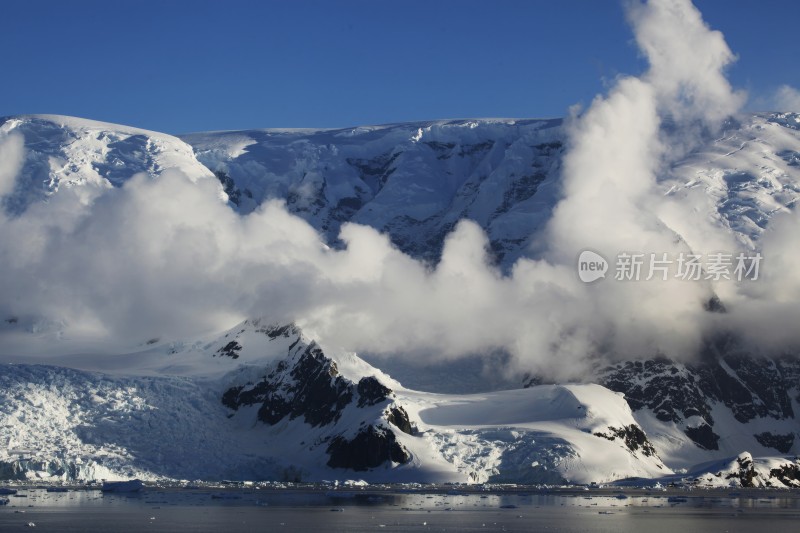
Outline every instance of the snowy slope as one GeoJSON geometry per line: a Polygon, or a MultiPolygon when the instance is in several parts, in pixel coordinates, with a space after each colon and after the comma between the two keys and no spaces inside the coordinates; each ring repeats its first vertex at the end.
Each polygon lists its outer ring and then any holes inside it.
{"type": "MultiPolygon", "coordinates": [[[[661,178],[660,185],[665,196],[692,206],[706,214],[712,223],[727,227],[738,241],[750,246],[757,241],[776,213],[785,212],[800,199],[800,118],[797,113],[773,113],[741,116],[735,121],[731,121],[718,138],[702,144],[676,164],[668,175],[661,178]]],[[[669,217],[661,218],[690,244],[702,236],[695,233],[700,228],[692,228],[669,217]]]]}
{"type": "Polygon", "coordinates": [[[358,477],[371,481],[486,482],[600,482],[629,477],[654,477],[670,473],[653,450],[621,396],[597,385],[548,386],[478,395],[441,395],[408,390],[352,353],[327,353],[293,326],[273,326],[250,320],[200,347],[154,346],[152,351],[166,350],[163,370],[175,369],[172,357],[193,354],[192,377],[120,377],[49,366],[3,365],[0,377],[0,471],[5,478],[70,479],[162,478],[315,480],[358,477]]]}
{"type": "Polygon", "coordinates": [[[135,174],[143,172],[154,177],[171,168],[181,169],[191,180],[213,177],[212,173],[196,160],[192,148],[181,140],[170,135],[124,126],[65,116],[47,115],[25,115],[0,119],[0,134],[18,133],[24,137],[26,156],[14,191],[6,200],[6,208],[12,212],[20,212],[33,202],[42,201],[65,187],[78,192],[86,202],[112,187],[118,187],[135,174]]]}
{"type": "Polygon", "coordinates": [[[427,438],[445,451],[446,456],[474,481],[546,483],[567,480],[576,484],[633,477],[656,477],[669,473],[635,421],[623,397],[597,385],[545,385],[526,389],[465,396],[441,396],[408,392],[409,398],[422,407],[417,414],[430,433],[427,438]]]}

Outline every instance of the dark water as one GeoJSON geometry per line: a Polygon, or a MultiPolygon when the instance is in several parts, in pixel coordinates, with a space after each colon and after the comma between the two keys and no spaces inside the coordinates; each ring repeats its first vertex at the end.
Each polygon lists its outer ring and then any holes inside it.
{"type": "Polygon", "coordinates": [[[0,531],[55,531],[59,532],[142,531],[206,532],[227,531],[477,531],[570,531],[625,532],[757,531],[762,532],[800,531],[800,493],[785,491],[741,494],[726,492],[647,493],[643,491],[626,491],[626,498],[611,492],[525,492],[461,493],[379,490],[262,490],[238,489],[214,490],[152,489],[137,495],[105,494],[95,490],[80,490],[61,493],[49,493],[41,489],[20,489],[17,496],[9,496],[10,503],[0,508],[0,531]]]}

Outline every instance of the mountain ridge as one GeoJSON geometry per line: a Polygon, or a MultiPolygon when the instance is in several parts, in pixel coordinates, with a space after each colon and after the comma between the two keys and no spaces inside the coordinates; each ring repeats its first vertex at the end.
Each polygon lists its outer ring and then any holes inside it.
{"type": "MultiPolygon", "coordinates": [[[[239,423],[250,456],[228,456],[225,471],[207,475],[319,479],[340,471],[380,479],[530,482],[583,482],[677,474],[696,465],[716,461],[714,468],[730,473],[741,467],[746,474],[705,480],[739,483],[753,478],[745,450],[790,481],[800,433],[797,361],[767,359],[725,348],[701,361],[664,361],[651,357],[615,363],[589,379],[601,385],[542,385],[531,392],[473,391],[443,398],[408,388],[352,353],[315,345],[310,332],[301,351],[293,352],[288,339],[302,336],[300,330],[270,338],[266,330],[275,327],[251,318],[223,331],[185,340],[156,335],[115,353],[130,354],[129,378],[92,376],[44,367],[5,366],[6,389],[19,394],[9,398],[2,418],[18,431],[46,400],[60,406],[49,415],[74,420],[59,430],[75,436],[68,444],[56,440],[35,463],[1,459],[14,476],[108,476],[132,473],[130,464],[138,464],[137,475],[185,476],[192,468],[162,468],[155,457],[136,463],[136,446],[151,454],[154,450],[128,433],[108,464],[96,461],[110,450],[93,448],[98,437],[73,421],[85,416],[94,425],[106,416],[137,429],[147,417],[128,418],[149,401],[172,405],[164,396],[143,399],[135,405],[92,398],[88,391],[99,385],[109,397],[140,385],[140,381],[161,373],[177,376],[156,386],[195,398],[196,405],[182,408],[203,425],[202,407],[220,415],[215,424],[239,423]],[[262,436],[281,427],[298,438],[282,442],[288,455],[309,433],[326,440],[291,465],[265,456],[244,427],[262,436]],[[604,423],[593,427],[586,416],[539,420],[536,411],[551,412],[557,402],[600,408],[604,423]],[[531,411],[518,419],[489,420],[492,408],[518,402],[531,411]],[[48,382],[58,383],[82,400],[62,405],[48,382]],[[465,404],[487,415],[487,424],[471,424],[461,417],[465,404]],[[602,449],[615,458],[605,471],[587,450],[602,449]],[[364,464],[356,462],[365,448],[381,450],[364,464]],[[203,388],[233,371],[225,387],[203,388]],[[76,450],[81,462],[63,460],[65,449],[76,450]],[[20,388],[27,380],[34,385],[35,395],[20,388]],[[576,475],[582,467],[596,479],[576,475]],[[313,410],[320,402],[328,407],[321,413],[313,410]],[[95,460],[91,469],[75,466],[95,460]]],[[[474,220],[487,233],[495,264],[509,270],[517,259],[538,256],[536,235],[544,228],[558,199],[561,165],[568,139],[561,119],[431,121],[326,130],[254,130],[173,136],[68,117],[34,115],[0,119],[0,134],[21,133],[27,150],[15,189],[2,205],[11,218],[69,192],[88,204],[121,187],[136,173],[155,180],[172,169],[184,173],[192,183],[211,184],[219,190],[219,200],[243,216],[277,197],[290,213],[306,220],[329,246],[340,247],[339,230],[350,221],[384,232],[400,251],[431,264],[439,259],[445,238],[462,218],[474,220]]],[[[800,115],[788,113],[741,115],[718,136],[704,141],[660,177],[657,185],[665,197],[695,201],[712,222],[727,229],[737,242],[754,248],[776,213],[789,212],[800,198],[800,115]]],[[[60,323],[17,314],[3,301],[0,334],[16,341],[3,349],[18,357],[36,338],[57,344],[69,338],[60,323]]],[[[27,447],[41,437],[54,438],[49,426],[34,425],[21,445],[8,441],[7,450],[27,447]]],[[[504,387],[522,387],[522,375],[517,381],[494,381],[504,387]]],[[[769,481],[771,469],[760,468],[760,484],[769,481]]],[[[220,458],[234,444],[219,443],[220,458]]]]}

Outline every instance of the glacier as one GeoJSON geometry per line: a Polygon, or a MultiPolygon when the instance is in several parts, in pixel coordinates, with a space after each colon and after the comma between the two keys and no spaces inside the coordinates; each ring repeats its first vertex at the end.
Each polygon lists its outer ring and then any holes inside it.
{"type": "Polygon", "coordinates": [[[44,365],[3,364],[0,380],[2,426],[0,430],[0,470],[4,478],[38,480],[165,479],[317,481],[343,475],[374,482],[553,483],[587,483],[631,477],[653,477],[671,473],[651,447],[622,396],[598,385],[552,385],[468,395],[446,395],[410,390],[349,352],[326,354],[295,326],[266,325],[256,320],[243,323],[205,344],[182,349],[156,345],[150,350],[160,352],[163,368],[151,368],[149,376],[118,376],[44,365]],[[191,359],[193,377],[163,376],[191,359]]]}

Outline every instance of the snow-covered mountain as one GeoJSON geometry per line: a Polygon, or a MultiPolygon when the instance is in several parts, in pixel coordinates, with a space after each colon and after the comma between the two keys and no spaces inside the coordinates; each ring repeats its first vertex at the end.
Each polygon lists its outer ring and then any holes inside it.
{"type": "MultiPolygon", "coordinates": [[[[47,199],[64,187],[82,191],[89,197],[99,189],[118,187],[139,171],[155,176],[176,167],[194,180],[216,176],[235,209],[246,214],[271,197],[285,199],[289,211],[307,220],[334,245],[342,222],[350,221],[368,225],[388,234],[399,248],[413,256],[436,259],[444,238],[460,219],[477,221],[486,231],[499,261],[508,266],[521,255],[531,255],[531,237],[547,222],[559,194],[558,183],[561,159],[568,139],[562,120],[510,119],[451,120],[325,130],[272,129],[188,134],[177,137],[154,132],[71,117],[34,115],[1,119],[0,133],[19,132],[25,137],[26,156],[14,193],[5,199],[6,209],[21,211],[34,200],[47,199]]],[[[745,243],[758,238],[774,214],[791,208],[800,196],[800,115],[793,113],[743,115],[729,122],[721,134],[689,152],[658,183],[665,195],[688,199],[700,191],[710,215],[745,243]]]]}
{"type": "MultiPolygon", "coordinates": [[[[389,234],[396,245],[413,256],[435,258],[447,233],[463,218],[473,219],[485,229],[500,260],[507,265],[522,254],[530,254],[531,237],[546,223],[559,193],[557,183],[567,136],[561,120],[463,120],[414,123],[321,131],[263,130],[182,135],[182,139],[193,147],[198,160],[218,176],[236,207],[246,212],[270,197],[285,198],[291,211],[306,219],[333,241],[343,221],[352,221],[368,225],[389,234]]],[[[798,200],[800,193],[800,115],[786,113],[743,116],[727,125],[722,134],[686,155],[659,183],[664,194],[684,198],[700,190],[709,203],[709,212],[744,241],[756,240],[774,213],[784,211],[798,200]]]]}
{"type": "Polygon", "coordinates": [[[638,420],[654,440],[664,439],[660,450],[676,465],[687,467],[697,463],[704,455],[701,450],[731,455],[744,448],[759,455],[794,452],[799,424],[796,415],[800,406],[800,366],[796,357],[787,357],[775,360],[742,354],[718,354],[708,354],[707,360],[687,364],[661,360],[621,363],[607,370],[599,381],[611,389],[624,393],[629,403],[636,411],[638,420]]]}
{"type": "Polygon", "coordinates": [[[585,483],[631,477],[654,477],[671,473],[658,457],[621,395],[597,385],[553,385],[472,395],[445,395],[409,390],[351,353],[326,353],[295,326],[266,325],[256,320],[245,322],[215,338],[199,343],[150,345],[148,353],[161,355],[162,368],[150,367],[153,373],[167,373],[190,361],[193,377],[113,376],[52,366],[4,365],[0,372],[0,443],[0,471],[5,478],[60,479],[126,478],[318,480],[352,476],[370,481],[585,483]]]}
{"type": "Polygon", "coordinates": [[[270,197],[284,198],[290,211],[309,221],[333,243],[343,222],[350,221],[368,225],[390,235],[394,244],[411,256],[435,259],[441,251],[442,241],[460,219],[468,218],[476,221],[488,231],[494,252],[508,264],[525,252],[534,231],[547,221],[556,193],[555,184],[564,138],[561,120],[453,120],[317,131],[297,130],[264,130],[184,135],[182,139],[194,147],[197,159],[218,176],[236,207],[246,212],[270,197]]]}
{"type": "Polygon", "coordinates": [[[36,115],[0,119],[0,134],[18,133],[23,136],[25,144],[25,159],[14,190],[4,198],[4,207],[13,214],[23,211],[34,202],[45,201],[65,188],[78,191],[87,202],[108,189],[121,186],[136,173],[143,172],[156,176],[171,168],[178,168],[193,180],[211,176],[210,171],[196,160],[192,147],[173,136],[135,128],[64,116],[36,115]]]}
{"type": "MultiPolygon", "coordinates": [[[[322,347],[296,326],[273,325],[252,318],[224,332],[211,331],[202,339],[151,339],[112,354],[70,345],[45,361],[52,366],[4,365],[0,374],[0,467],[6,476],[123,477],[321,479],[340,477],[403,481],[601,482],[628,477],[713,476],[709,483],[736,483],[756,479],[744,465],[756,460],[760,483],[791,484],[798,479],[796,464],[783,458],[799,452],[800,365],[792,354],[778,360],[744,354],[734,345],[711,346],[701,360],[688,362],[648,359],[602,366],[585,384],[551,385],[523,379],[474,374],[481,364],[438,363],[430,367],[366,357],[322,347]]],[[[180,169],[192,182],[218,183],[220,197],[241,213],[249,213],[271,198],[284,199],[288,210],[309,222],[335,248],[339,230],[349,220],[377,228],[407,255],[433,262],[439,257],[445,236],[465,217],[476,221],[486,231],[499,266],[507,270],[518,257],[538,255],[535,235],[547,223],[558,198],[561,163],[569,138],[561,120],[454,120],[328,130],[259,130],[174,136],[69,117],[23,116],[0,119],[0,134],[21,134],[26,153],[13,191],[3,199],[3,209],[12,217],[70,190],[88,204],[142,171],[155,179],[169,169],[180,169]]],[[[776,113],[740,116],[680,159],[657,182],[662,194],[691,204],[745,247],[756,243],[775,214],[790,210],[800,196],[800,115],[776,113]]],[[[39,342],[42,325],[11,314],[3,319],[0,334],[14,336],[16,347],[39,342]]],[[[4,360],[25,361],[20,352],[8,353],[4,360]]]]}

